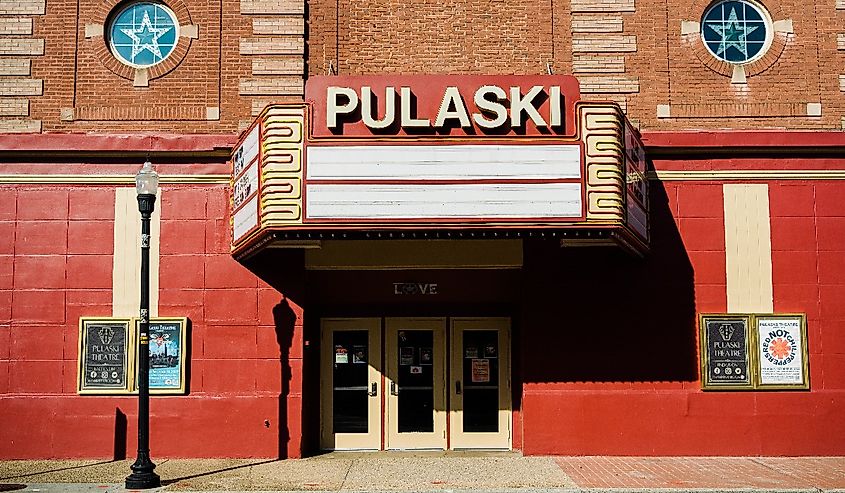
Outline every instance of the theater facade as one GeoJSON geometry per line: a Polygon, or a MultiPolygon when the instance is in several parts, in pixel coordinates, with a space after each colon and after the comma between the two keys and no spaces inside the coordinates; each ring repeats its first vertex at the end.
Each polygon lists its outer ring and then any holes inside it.
{"type": "Polygon", "coordinates": [[[845,246],[845,97],[841,88],[845,3],[811,17],[805,5],[737,0],[675,4],[625,1],[502,4],[489,2],[478,12],[459,0],[445,18],[442,3],[402,5],[228,1],[212,8],[189,1],[84,2],[74,11],[76,39],[47,29],[66,7],[37,1],[12,5],[1,15],[0,66],[0,215],[0,419],[0,458],[131,458],[136,444],[141,230],[132,176],[149,160],[161,177],[151,231],[150,329],[151,445],[152,457],[303,457],[329,450],[501,450],[533,455],[842,455],[845,435],[845,246]]]}

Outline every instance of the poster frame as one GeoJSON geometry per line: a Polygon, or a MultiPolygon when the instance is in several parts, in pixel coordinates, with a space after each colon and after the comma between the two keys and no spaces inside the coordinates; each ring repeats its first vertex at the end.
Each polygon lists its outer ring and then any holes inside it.
{"type": "Polygon", "coordinates": [[[752,316],[752,339],[754,351],[754,384],[756,389],[761,390],[810,390],[809,357],[806,314],[800,313],[754,313],[752,316]],[[761,349],[761,342],[759,326],[759,320],[769,320],[771,319],[798,319],[800,334],[799,340],[801,345],[799,349],[802,359],[802,366],[801,371],[802,379],[802,383],[762,383],[762,363],[760,359],[761,349]]]}
{"type": "Polygon", "coordinates": [[[79,318],[79,330],[77,362],[77,394],[84,395],[122,395],[132,393],[134,382],[136,361],[135,360],[135,335],[132,330],[134,326],[132,317],[88,317],[84,316],[79,318]],[[86,336],[90,326],[99,323],[106,323],[120,325],[125,328],[125,335],[123,347],[125,366],[125,381],[123,388],[111,387],[100,387],[84,386],[84,379],[85,365],[87,354],[86,336]]]}
{"type": "MultiPolygon", "coordinates": [[[[150,317],[149,321],[150,327],[160,323],[175,323],[179,325],[180,340],[179,365],[180,385],[177,387],[155,387],[151,384],[149,388],[150,395],[186,395],[188,387],[187,380],[189,376],[186,362],[189,362],[187,356],[190,352],[190,342],[188,338],[189,333],[188,329],[189,321],[187,317],[150,317]]],[[[134,373],[133,384],[131,393],[138,394],[138,373],[136,364],[134,373]]],[[[133,326],[137,332],[139,328],[140,318],[133,318],[133,326]]],[[[136,361],[138,355],[134,354],[136,361]]]]}
{"type": "Polygon", "coordinates": [[[723,391],[744,390],[751,390],[755,389],[756,367],[751,347],[755,347],[751,338],[753,320],[753,316],[749,314],[739,313],[700,313],[699,318],[699,339],[701,386],[703,390],[719,390],[723,391]],[[709,340],[707,333],[707,322],[721,319],[740,320],[745,321],[745,358],[747,365],[747,383],[737,383],[733,382],[723,383],[710,382],[710,355],[708,350],[709,340]]]}

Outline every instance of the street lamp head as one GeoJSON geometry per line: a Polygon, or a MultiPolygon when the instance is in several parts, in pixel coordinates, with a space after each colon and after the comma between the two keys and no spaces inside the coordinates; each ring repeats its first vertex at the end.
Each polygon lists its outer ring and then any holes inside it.
{"type": "Polygon", "coordinates": [[[146,161],[140,171],[135,175],[136,189],[138,195],[156,195],[158,187],[159,176],[153,169],[150,161],[146,161]]]}

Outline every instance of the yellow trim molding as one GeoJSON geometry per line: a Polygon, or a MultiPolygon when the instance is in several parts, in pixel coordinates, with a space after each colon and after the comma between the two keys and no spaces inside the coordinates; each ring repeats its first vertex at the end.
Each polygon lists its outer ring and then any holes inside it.
{"type": "MultiPolygon", "coordinates": [[[[135,175],[87,174],[0,174],[0,184],[84,184],[95,185],[112,184],[117,185],[134,184],[135,175]]],[[[208,174],[206,175],[160,175],[159,182],[163,184],[230,184],[231,176],[227,174],[208,174]]]]}
{"type": "Polygon", "coordinates": [[[722,181],[745,180],[845,180],[845,170],[660,170],[648,172],[649,180],[672,181],[722,181]]]}

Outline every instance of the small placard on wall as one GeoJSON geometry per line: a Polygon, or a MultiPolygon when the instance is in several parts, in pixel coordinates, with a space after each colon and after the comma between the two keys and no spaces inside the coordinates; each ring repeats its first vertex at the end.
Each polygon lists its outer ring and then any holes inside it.
{"type": "Polygon", "coordinates": [[[806,322],[804,315],[756,315],[755,320],[755,336],[758,367],[756,384],[759,388],[782,389],[809,389],[807,357],[806,322]]]}
{"type": "Polygon", "coordinates": [[[708,390],[809,390],[809,380],[806,318],[804,314],[741,314],[701,314],[699,320],[702,389],[708,390]]]}
{"type": "Polygon", "coordinates": [[[701,315],[700,320],[700,332],[702,363],[702,384],[705,389],[747,389],[752,388],[750,356],[749,351],[749,325],[750,317],[746,315],[701,315]]]}
{"type": "Polygon", "coordinates": [[[130,393],[132,369],[134,365],[134,338],[131,332],[132,318],[89,317],[83,317],[80,321],[80,330],[78,360],[78,380],[77,391],[81,394],[121,394],[130,393]]]}
{"type": "MultiPolygon", "coordinates": [[[[187,371],[186,358],[188,350],[188,340],[187,333],[188,319],[183,317],[171,318],[158,317],[150,319],[148,332],[149,336],[149,388],[151,394],[181,394],[186,392],[186,385],[187,371]]],[[[137,374],[135,391],[137,391],[137,374]]],[[[140,322],[136,319],[136,326],[140,322]]]]}

